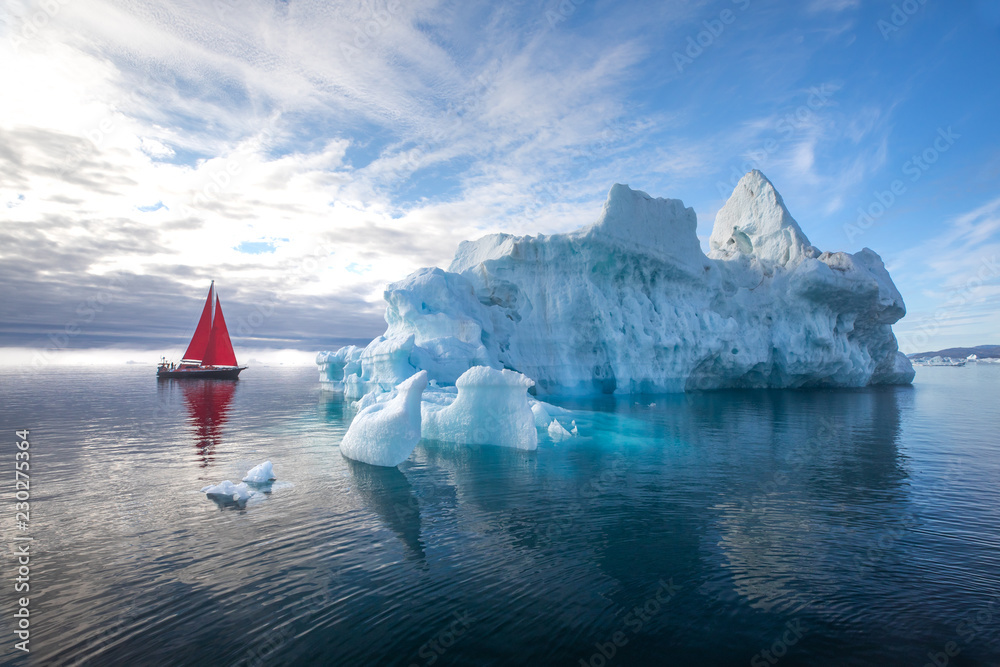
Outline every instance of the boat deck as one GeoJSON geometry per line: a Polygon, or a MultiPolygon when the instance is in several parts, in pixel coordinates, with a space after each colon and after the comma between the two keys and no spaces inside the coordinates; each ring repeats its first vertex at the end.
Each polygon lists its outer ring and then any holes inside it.
{"type": "Polygon", "coordinates": [[[229,379],[236,380],[241,372],[247,366],[237,367],[200,367],[178,368],[171,369],[163,367],[158,367],[157,376],[160,379],[229,379]]]}

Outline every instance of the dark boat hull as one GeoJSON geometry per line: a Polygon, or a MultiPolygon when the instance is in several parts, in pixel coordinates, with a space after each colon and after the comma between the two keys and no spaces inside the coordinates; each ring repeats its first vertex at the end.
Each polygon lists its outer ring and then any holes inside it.
{"type": "Polygon", "coordinates": [[[165,369],[158,369],[157,374],[157,379],[219,379],[234,380],[238,379],[239,373],[247,367],[235,367],[201,368],[165,369]]]}

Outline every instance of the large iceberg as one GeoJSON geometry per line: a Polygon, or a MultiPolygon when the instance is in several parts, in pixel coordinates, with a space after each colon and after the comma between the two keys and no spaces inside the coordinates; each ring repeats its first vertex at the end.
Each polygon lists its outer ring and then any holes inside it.
{"type": "Polygon", "coordinates": [[[767,178],[756,170],[745,175],[715,220],[706,257],[696,235],[696,214],[679,200],[656,198],[618,183],[611,188],[599,220],[572,233],[519,237],[499,233],[461,244],[449,269],[424,268],[385,289],[387,331],[365,348],[319,354],[325,384],[355,399],[371,391],[387,391],[421,369],[440,385],[452,385],[470,368],[479,366],[516,371],[534,380],[536,392],[547,394],[652,393],[725,388],[843,386],[910,383],[914,374],[909,360],[899,352],[891,326],[905,314],[904,303],[878,255],[867,248],[853,254],[823,252],[812,246],[767,178]]]}

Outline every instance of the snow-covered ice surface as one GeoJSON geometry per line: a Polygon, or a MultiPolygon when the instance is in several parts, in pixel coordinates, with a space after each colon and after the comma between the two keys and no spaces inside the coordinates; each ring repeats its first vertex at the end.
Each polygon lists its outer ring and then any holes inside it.
{"type": "Polygon", "coordinates": [[[345,457],[368,464],[391,467],[399,465],[409,457],[421,436],[421,396],[428,383],[426,370],[415,373],[396,387],[393,395],[386,400],[373,403],[360,411],[353,419],[340,445],[341,452],[345,457]]]}
{"type": "MultiPolygon", "coordinates": [[[[325,385],[356,399],[373,390],[385,392],[422,369],[441,385],[452,385],[472,366],[512,369],[534,380],[539,394],[652,393],[739,387],[857,386],[908,383],[914,378],[911,362],[899,352],[890,326],[906,313],[903,301],[878,255],[867,248],[853,254],[824,252],[812,246],[765,175],[756,170],[743,177],[716,219],[706,257],[696,235],[696,214],[679,200],[656,198],[618,183],[612,187],[598,221],[571,233],[520,237],[499,233],[461,244],[448,271],[424,268],[385,289],[387,331],[364,349],[348,348],[318,356],[325,385]]],[[[535,424],[548,418],[535,412],[535,424]]]]}
{"type": "MultiPolygon", "coordinates": [[[[224,506],[245,506],[248,500],[256,496],[259,497],[270,492],[276,479],[271,461],[267,461],[251,468],[244,476],[242,482],[235,484],[229,480],[225,480],[219,484],[206,486],[200,490],[214,501],[224,506]]],[[[289,483],[280,486],[291,486],[289,483]]]]}
{"type": "Polygon", "coordinates": [[[230,504],[239,505],[245,504],[254,493],[245,482],[235,484],[229,480],[225,480],[219,484],[207,486],[201,489],[211,499],[221,504],[226,505],[230,504]]]}
{"type": "Polygon", "coordinates": [[[572,433],[565,428],[557,419],[553,419],[547,429],[547,431],[551,439],[558,442],[572,437],[572,433]]]}
{"type": "Polygon", "coordinates": [[[267,461],[254,467],[247,472],[242,481],[247,483],[256,484],[266,484],[275,481],[275,478],[271,461],[267,461]]]}
{"type": "Polygon", "coordinates": [[[536,402],[531,405],[531,408],[536,427],[541,428],[547,428],[553,419],[550,416],[543,405],[539,402],[536,402]]]}
{"type": "Polygon", "coordinates": [[[424,401],[422,413],[422,434],[424,438],[464,444],[481,445],[489,444],[526,450],[537,449],[536,415],[529,403],[527,391],[534,383],[522,374],[507,370],[498,370],[483,366],[477,366],[465,371],[456,381],[457,393],[447,406],[437,401],[424,401]]]}

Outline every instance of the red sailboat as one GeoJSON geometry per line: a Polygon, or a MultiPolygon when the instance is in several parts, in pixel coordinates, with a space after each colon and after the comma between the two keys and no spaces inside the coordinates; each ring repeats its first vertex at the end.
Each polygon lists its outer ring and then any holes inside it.
{"type": "Polygon", "coordinates": [[[239,373],[247,367],[238,365],[221,307],[221,301],[216,297],[213,280],[199,322],[180,364],[168,363],[163,357],[157,368],[157,378],[238,379],[239,373]]]}

